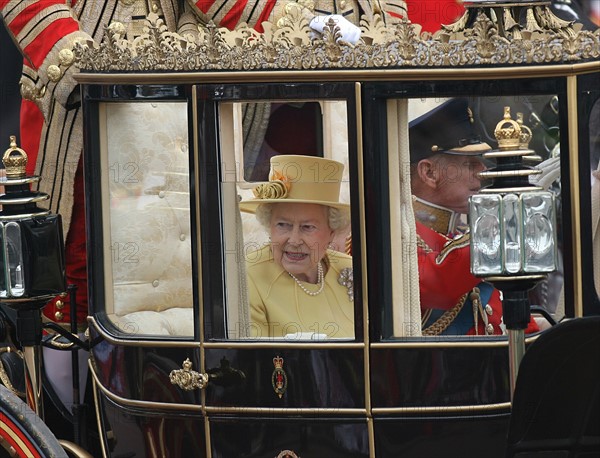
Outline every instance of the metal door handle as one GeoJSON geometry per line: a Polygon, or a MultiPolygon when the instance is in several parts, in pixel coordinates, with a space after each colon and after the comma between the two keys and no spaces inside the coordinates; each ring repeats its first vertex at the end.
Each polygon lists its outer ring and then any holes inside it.
{"type": "Polygon", "coordinates": [[[204,389],[208,383],[209,377],[207,373],[200,373],[192,370],[192,363],[188,357],[182,364],[182,369],[172,370],[169,375],[169,378],[172,384],[179,386],[183,390],[189,391],[197,389],[204,389]]]}

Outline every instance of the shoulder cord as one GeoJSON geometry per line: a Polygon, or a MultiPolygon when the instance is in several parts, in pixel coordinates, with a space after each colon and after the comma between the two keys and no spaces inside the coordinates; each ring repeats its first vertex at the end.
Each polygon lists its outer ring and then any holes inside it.
{"type": "Polygon", "coordinates": [[[422,335],[429,336],[435,336],[441,334],[453,321],[462,309],[465,303],[469,293],[465,293],[459,300],[456,305],[446,311],[432,324],[428,327],[422,330],[422,335]]]}

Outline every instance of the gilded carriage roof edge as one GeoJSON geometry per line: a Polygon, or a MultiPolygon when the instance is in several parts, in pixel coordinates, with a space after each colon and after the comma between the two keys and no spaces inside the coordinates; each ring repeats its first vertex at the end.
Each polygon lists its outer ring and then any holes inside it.
{"type": "Polygon", "coordinates": [[[263,23],[264,32],[260,33],[243,23],[234,30],[218,28],[213,24],[198,27],[197,35],[181,35],[168,31],[162,19],[154,14],[149,15],[143,35],[131,40],[126,39],[125,25],[116,22],[109,26],[102,42],[98,45],[91,42],[77,42],[74,50],[77,66],[85,73],[130,72],[194,72],[266,70],[294,70],[432,68],[560,64],[576,63],[598,59],[600,55],[600,29],[593,31],[582,30],[580,24],[564,21],[554,16],[546,1],[498,3],[482,1],[466,4],[466,12],[458,21],[433,34],[419,32],[420,26],[405,20],[387,26],[377,14],[370,22],[364,16],[359,24],[363,34],[355,46],[339,40],[339,29],[330,21],[321,37],[314,38],[304,16],[291,9],[280,28],[268,22],[263,23]]]}

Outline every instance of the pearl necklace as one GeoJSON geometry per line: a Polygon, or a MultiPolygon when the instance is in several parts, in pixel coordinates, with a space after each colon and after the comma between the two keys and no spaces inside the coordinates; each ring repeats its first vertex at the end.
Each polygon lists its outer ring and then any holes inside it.
{"type": "Polygon", "coordinates": [[[324,278],[323,267],[320,261],[317,266],[317,284],[321,284],[317,291],[310,291],[300,282],[296,276],[289,272],[287,272],[290,276],[297,284],[303,292],[310,296],[317,296],[323,291],[324,287],[324,278]]]}

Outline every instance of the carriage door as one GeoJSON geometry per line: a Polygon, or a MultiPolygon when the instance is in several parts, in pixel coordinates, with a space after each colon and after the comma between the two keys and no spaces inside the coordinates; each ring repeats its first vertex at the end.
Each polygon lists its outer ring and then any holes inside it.
{"type": "MultiPolygon", "coordinates": [[[[188,358],[198,364],[198,318],[197,265],[194,253],[196,228],[192,225],[194,207],[189,168],[191,153],[189,145],[190,87],[170,84],[142,85],[92,84],[83,86],[85,129],[85,181],[88,239],[89,307],[89,331],[92,344],[90,365],[104,456],[203,456],[206,448],[199,393],[181,390],[170,381],[170,373],[181,369],[181,363],[188,358]]],[[[65,167],[77,166],[67,161],[65,167]]]]}
{"type": "MultiPolygon", "coordinates": [[[[361,293],[360,257],[348,256],[358,239],[358,166],[354,84],[285,84],[195,85],[195,130],[193,139],[197,153],[194,166],[199,206],[197,210],[200,233],[201,281],[202,286],[201,365],[210,378],[203,395],[212,456],[292,456],[364,457],[369,455],[365,397],[364,332],[361,293]],[[337,228],[328,245],[306,255],[319,257],[322,271],[316,284],[308,284],[288,273],[275,253],[282,247],[268,227],[278,208],[296,209],[286,204],[327,201],[329,191],[321,193],[318,183],[325,181],[342,183],[334,198],[350,209],[351,225],[337,228]],[[328,281],[333,278],[347,305],[336,308],[328,315],[313,315],[311,308],[320,296],[334,302],[328,281]],[[256,204],[246,204],[258,198],[273,203],[271,215],[257,217],[256,204]],[[307,173],[317,185],[306,187],[307,173]]],[[[302,230],[312,230],[311,222],[302,230]]]]}

